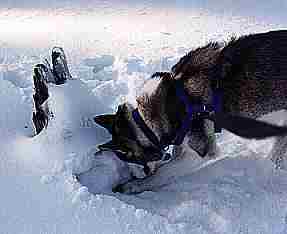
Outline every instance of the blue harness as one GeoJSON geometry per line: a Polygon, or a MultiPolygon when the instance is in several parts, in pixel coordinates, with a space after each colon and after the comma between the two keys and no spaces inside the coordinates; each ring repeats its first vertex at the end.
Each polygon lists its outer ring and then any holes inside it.
{"type": "MultiPolygon", "coordinates": [[[[140,115],[138,109],[136,109],[132,112],[132,116],[134,120],[139,127],[150,141],[156,146],[159,152],[163,155],[167,150],[169,145],[181,145],[186,135],[192,128],[192,120],[196,118],[204,118],[210,115],[211,112],[218,113],[222,111],[222,92],[220,88],[216,87],[213,91],[213,96],[212,100],[213,100],[211,105],[200,104],[200,105],[191,103],[184,89],[184,84],[180,81],[176,81],[176,95],[185,106],[186,112],[187,114],[182,122],[180,127],[176,132],[176,133],[172,140],[168,137],[161,141],[159,141],[157,136],[153,132],[146,124],[140,115]]],[[[215,133],[221,132],[221,128],[215,121],[215,133]]]]}

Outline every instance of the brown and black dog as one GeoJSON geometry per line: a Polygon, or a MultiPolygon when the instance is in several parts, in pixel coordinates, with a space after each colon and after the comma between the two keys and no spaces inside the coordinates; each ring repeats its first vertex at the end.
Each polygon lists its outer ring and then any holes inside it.
{"type": "MultiPolygon", "coordinates": [[[[212,106],[214,93],[219,91],[221,96],[220,103],[220,111],[212,109],[203,117],[195,117],[192,121],[192,127],[187,133],[184,140],[184,144],[190,147],[203,157],[207,155],[212,156],[216,154],[215,125],[221,128],[226,129],[242,137],[260,139],[272,136],[279,136],[271,156],[277,167],[284,167],[282,162],[287,149],[286,128],[272,125],[256,120],[260,117],[271,112],[287,109],[287,30],[248,35],[232,39],[227,43],[210,43],[205,46],[193,50],[180,59],[178,63],[173,66],[170,72],[154,74],[151,79],[147,82],[145,94],[137,98],[137,106],[126,103],[119,106],[116,114],[108,114],[95,117],[95,122],[106,128],[112,135],[112,140],[98,147],[103,150],[112,150],[121,154],[122,159],[144,165],[161,160],[162,156],[157,149],[158,148],[136,122],[132,115],[136,107],[141,118],[158,139],[159,142],[172,138],[181,125],[182,121],[187,115],[186,106],[178,96],[175,90],[178,82],[182,83],[190,105],[197,105],[212,106]]],[[[180,149],[180,145],[176,150],[175,155],[180,149]]],[[[124,184],[119,190],[124,191],[124,184]]]]}

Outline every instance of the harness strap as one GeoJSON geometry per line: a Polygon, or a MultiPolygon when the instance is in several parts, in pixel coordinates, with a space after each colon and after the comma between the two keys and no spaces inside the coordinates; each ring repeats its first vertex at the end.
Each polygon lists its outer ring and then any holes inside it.
{"type": "Polygon", "coordinates": [[[138,110],[136,107],[136,109],[132,111],[132,116],[136,123],[146,136],[153,144],[161,150],[165,147],[162,145],[161,144],[157,137],[153,132],[146,124],[140,115],[138,110]]]}
{"type": "MultiPolygon", "coordinates": [[[[207,105],[201,104],[202,105],[195,104],[191,104],[188,99],[188,97],[185,92],[184,90],[184,86],[183,82],[179,81],[178,80],[176,87],[176,94],[179,98],[184,104],[185,105],[187,114],[181,125],[180,129],[178,130],[174,139],[172,143],[176,145],[180,145],[183,141],[185,136],[187,133],[192,127],[192,123],[194,116],[195,115],[199,115],[204,118],[204,115],[209,116],[210,112],[215,111],[213,112],[218,113],[222,111],[222,100],[223,94],[219,86],[213,92],[213,96],[212,107],[211,105],[207,105]]],[[[220,133],[222,129],[218,124],[219,123],[215,122],[215,133],[220,133]]]]}
{"type": "Polygon", "coordinates": [[[191,127],[193,116],[193,106],[189,104],[189,101],[186,95],[185,94],[184,87],[182,82],[178,82],[176,86],[176,94],[185,105],[186,109],[187,115],[183,121],[180,128],[177,132],[172,144],[179,145],[182,143],[185,136],[190,129],[191,127]]]}
{"type": "MultiPolygon", "coordinates": [[[[202,105],[194,104],[190,103],[189,99],[185,92],[183,82],[178,81],[176,85],[176,96],[184,103],[186,110],[186,116],[182,122],[180,127],[178,131],[177,130],[174,138],[172,139],[168,138],[168,137],[161,142],[150,128],[146,124],[140,115],[138,109],[132,110],[132,116],[136,123],[146,136],[158,149],[158,150],[162,155],[166,147],[172,144],[175,145],[181,145],[187,133],[192,127],[192,122],[195,115],[199,115],[199,117],[204,118],[205,114],[207,117],[213,110],[216,114],[222,111],[222,92],[220,88],[216,88],[213,92],[213,101],[212,105],[208,105],[200,104],[202,105]]],[[[215,121],[215,133],[221,132],[221,128],[215,121]]]]}
{"type": "MultiPolygon", "coordinates": [[[[221,89],[220,88],[216,88],[213,92],[213,102],[214,112],[216,116],[216,113],[218,113],[222,112],[222,105],[223,93],[221,89]]],[[[222,128],[223,127],[219,126],[218,121],[215,121],[214,124],[215,133],[220,133],[222,132],[222,128]]]]}

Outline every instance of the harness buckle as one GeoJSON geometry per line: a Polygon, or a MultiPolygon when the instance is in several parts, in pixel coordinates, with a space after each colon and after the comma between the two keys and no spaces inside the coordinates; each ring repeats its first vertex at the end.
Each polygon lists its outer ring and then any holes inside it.
{"type": "Polygon", "coordinates": [[[168,146],[164,147],[162,151],[161,150],[162,156],[161,160],[163,161],[167,161],[171,160],[173,156],[172,157],[172,153],[174,145],[166,145],[168,146]]]}

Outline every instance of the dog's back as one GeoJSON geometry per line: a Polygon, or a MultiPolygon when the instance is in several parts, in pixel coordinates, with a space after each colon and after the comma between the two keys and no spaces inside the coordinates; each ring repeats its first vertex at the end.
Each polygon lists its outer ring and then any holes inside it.
{"type": "Polygon", "coordinates": [[[226,111],[233,113],[238,113],[255,118],[267,113],[283,109],[287,109],[287,30],[273,31],[267,33],[255,34],[241,37],[230,41],[221,51],[217,61],[213,75],[217,79],[221,79],[224,91],[224,107],[226,111]]]}

